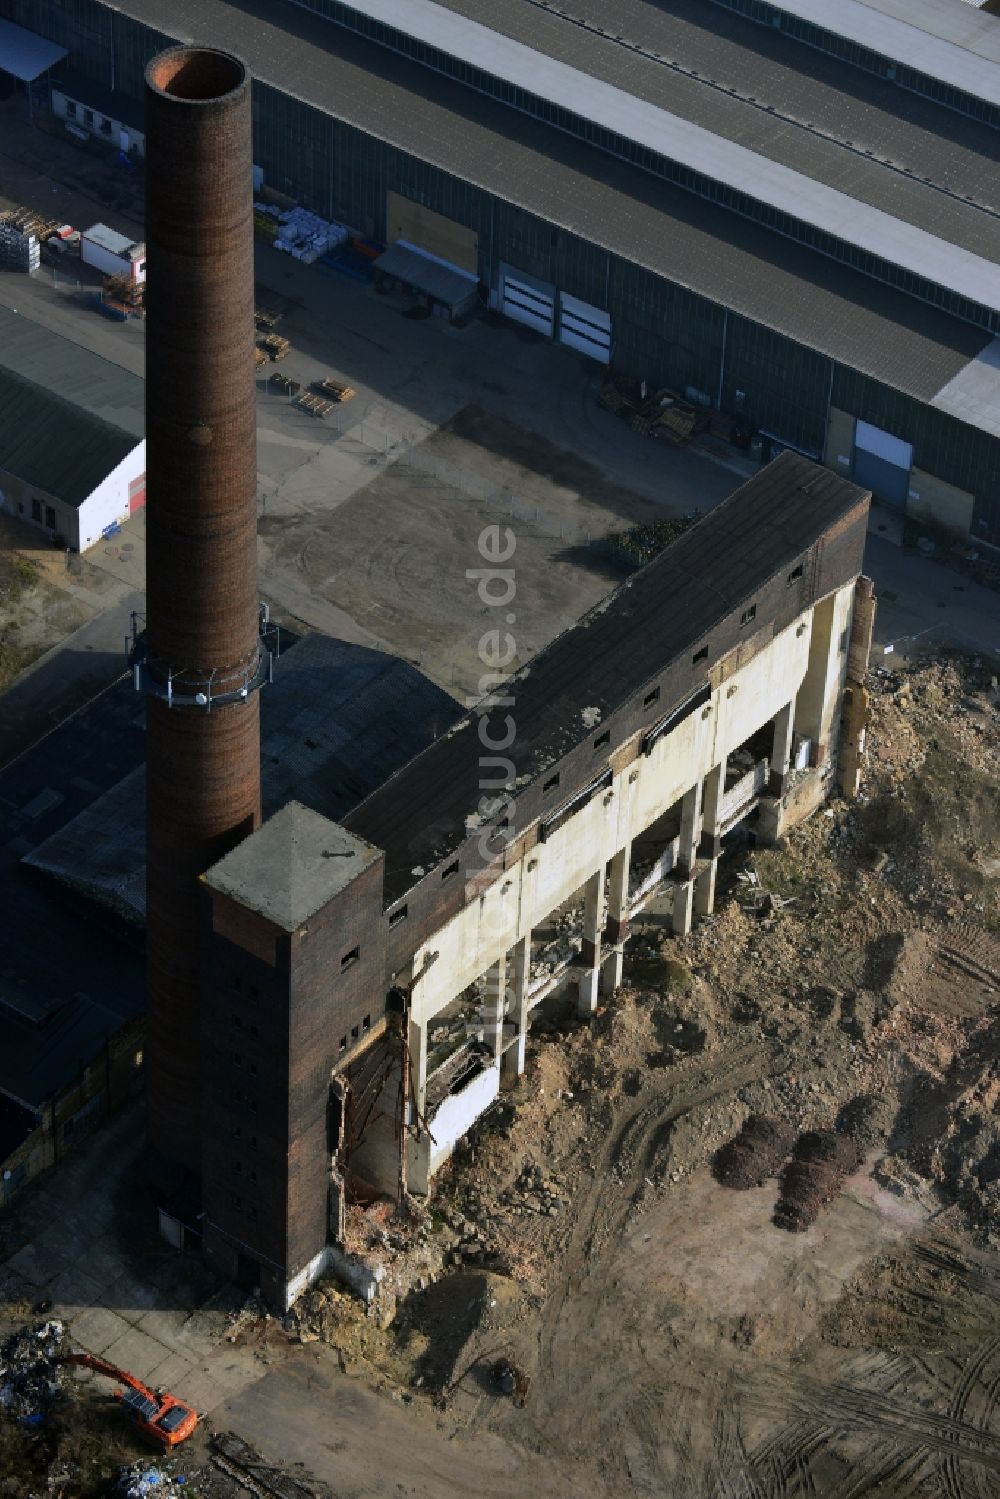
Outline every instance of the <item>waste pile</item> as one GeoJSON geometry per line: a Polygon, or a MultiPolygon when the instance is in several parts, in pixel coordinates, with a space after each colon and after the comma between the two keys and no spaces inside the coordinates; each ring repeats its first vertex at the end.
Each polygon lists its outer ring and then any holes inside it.
{"type": "Polygon", "coordinates": [[[721,1184],[734,1189],[746,1189],[762,1186],[769,1178],[776,1176],[791,1150],[795,1139],[795,1127],[788,1122],[751,1114],[744,1123],[738,1135],[718,1150],[713,1161],[713,1174],[721,1184]]]}
{"type": "Polygon", "coordinates": [[[48,1406],[59,1397],[62,1388],[60,1358],[63,1352],[64,1328],[60,1321],[50,1320],[29,1328],[22,1328],[10,1335],[0,1347],[0,1409],[16,1419],[29,1422],[40,1420],[48,1406]]]}
{"type": "Polygon", "coordinates": [[[837,1194],[845,1178],[857,1169],[861,1162],[861,1153],[857,1143],[850,1135],[831,1130],[805,1131],[797,1140],[792,1158],[782,1175],[780,1196],[774,1214],[775,1225],[793,1232],[806,1230],[817,1218],[821,1209],[837,1194]]]}
{"type": "Polygon", "coordinates": [[[182,1474],[175,1474],[172,1464],[151,1460],[142,1460],[119,1468],[114,1475],[109,1492],[113,1499],[147,1499],[150,1495],[157,1499],[180,1499],[188,1495],[187,1478],[182,1474]]]}

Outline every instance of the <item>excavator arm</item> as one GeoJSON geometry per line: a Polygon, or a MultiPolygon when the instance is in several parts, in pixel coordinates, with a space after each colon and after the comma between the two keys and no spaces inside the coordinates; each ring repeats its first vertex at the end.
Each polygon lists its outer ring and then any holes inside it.
{"type": "Polygon", "coordinates": [[[127,1371],[88,1353],[76,1352],[65,1356],[62,1362],[69,1364],[88,1368],[109,1378],[155,1401],[157,1397],[151,1389],[127,1371]]]}

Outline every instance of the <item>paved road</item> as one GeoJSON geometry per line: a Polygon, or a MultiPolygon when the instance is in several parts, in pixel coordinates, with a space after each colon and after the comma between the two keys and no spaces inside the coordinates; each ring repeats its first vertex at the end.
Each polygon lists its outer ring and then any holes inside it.
{"type": "Polygon", "coordinates": [[[950,644],[966,650],[983,652],[1000,657],[1000,593],[971,582],[952,568],[873,534],[869,536],[865,559],[866,569],[875,582],[878,602],[875,637],[882,650],[891,645],[895,654],[908,655],[930,644],[950,644]]]}

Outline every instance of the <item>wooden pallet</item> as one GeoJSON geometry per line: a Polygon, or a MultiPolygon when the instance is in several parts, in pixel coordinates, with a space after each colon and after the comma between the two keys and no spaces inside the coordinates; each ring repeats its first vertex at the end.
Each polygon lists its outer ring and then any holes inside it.
{"type": "Polygon", "coordinates": [[[286,357],[290,350],[290,341],[278,334],[270,333],[258,341],[261,347],[272,361],[276,362],[286,357]]]}
{"type": "Polygon", "coordinates": [[[259,368],[269,363],[268,357],[263,350],[255,346],[254,349],[254,358],[255,366],[259,368]]]}
{"type": "Polygon", "coordinates": [[[616,415],[624,415],[633,408],[631,403],[614,385],[609,383],[602,388],[597,399],[599,405],[616,415]]]}
{"type": "Polygon", "coordinates": [[[333,401],[339,403],[349,400],[356,394],[354,388],[330,378],[326,378],[314,383],[314,389],[323,395],[328,397],[333,401]]]}
{"type": "Polygon", "coordinates": [[[305,392],[297,397],[296,405],[317,418],[325,417],[334,409],[336,402],[322,397],[314,393],[305,392]]]}
{"type": "Polygon", "coordinates": [[[257,307],[255,310],[255,325],[258,331],[267,332],[273,329],[279,320],[281,315],[279,312],[271,311],[257,307]]]}
{"type": "Polygon", "coordinates": [[[278,373],[274,373],[269,376],[268,383],[276,389],[294,396],[302,389],[300,383],[290,379],[282,374],[278,373]]]}

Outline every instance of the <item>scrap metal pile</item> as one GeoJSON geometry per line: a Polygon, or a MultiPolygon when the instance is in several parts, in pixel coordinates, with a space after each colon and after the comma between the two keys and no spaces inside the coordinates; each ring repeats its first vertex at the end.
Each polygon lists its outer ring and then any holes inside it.
{"type": "Polygon", "coordinates": [[[0,1409],[13,1418],[28,1422],[40,1419],[46,1410],[62,1394],[62,1369],[60,1361],[64,1351],[64,1328],[62,1322],[51,1320],[30,1328],[23,1328],[10,1335],[0,1347],[0,1409]]]}
{"type": "Polygon", "coordinates": [[[175,1475],[170,1464],[155,1461],[143,1460],[118,1468],[111,1489],[112,1499],[181,1499],[189,1492],[184,1486],[187,1482],[185,1475],[175,1475]]]}

